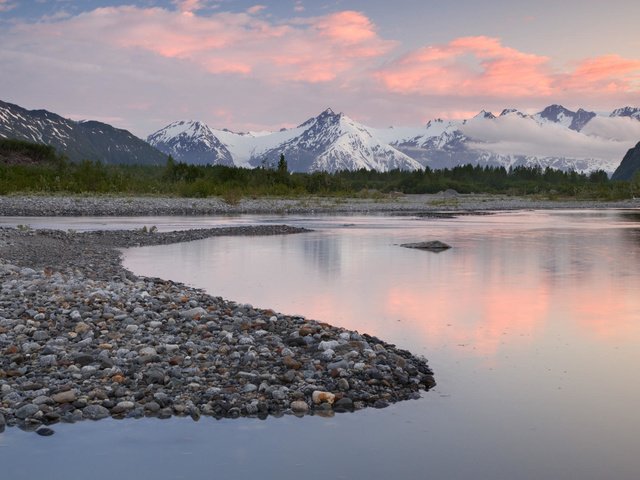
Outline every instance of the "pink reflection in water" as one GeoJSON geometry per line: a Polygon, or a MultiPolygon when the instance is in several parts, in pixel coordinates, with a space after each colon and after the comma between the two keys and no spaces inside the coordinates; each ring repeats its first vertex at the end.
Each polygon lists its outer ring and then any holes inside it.
{"type": "Polygon", "coordinates": [[[458,219],[447,222],[408,222],[395,228],[369,228],[359,225],[355,229],[322,230],[304,235],[274,238],[219,238],[182,245],[141,249],[126,256],[130,267],[143,274],[169,277],[207,288],[210,292],[243,302],[292,313],[373,334],[410,349],[458,348],[459,354],[491,358],[503,348],[523,348],[539,342],[559,324],[577,337],[587,336],[602,341],[633,341],[640,337],[640,302],[637,295],[640,283],[636,270],[638,258],[627,255],[640,247],[627,224],[599,218],[588,219],[532,213],[482,219],[458,219]],[[419,238],[440,238],[455,246],[452,250],[440,254],[404,249],[396,244],[419,238]],[[155,261],[158,257],[171,259],[166,266],[155,261]],[[181,264],[180,272],[172,267],[181,264]]]}

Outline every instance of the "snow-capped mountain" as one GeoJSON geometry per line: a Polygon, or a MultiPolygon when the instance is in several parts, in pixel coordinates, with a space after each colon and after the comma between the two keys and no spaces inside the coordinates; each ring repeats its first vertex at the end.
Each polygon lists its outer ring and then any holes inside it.
{"type": "Polygon", "coordinates": [[[334,113],[330,108],[319,115],[306,121],[296,129],[299,134],[276,147],[253,156],[252,165],[260,165],[262,160],[276,158],[280,153],[284,154],[291,169],[295,171],[323,171],[334,172],[340,170],[356,170],[361,169],[387,171],[392,169],[411,170],[418,170],[423,168],[421,164],[375,137],[370,130],[341,113],[334,113]]]}
{"type": "Polygon", "coordinates": [[[98,160],[105,163],[132,164],[149,164],[162,165],[166,160],[166,156],[129,132],[101,122],[93,121],[74,121],[45,110],[27,110],[17,105],[0,101],[0,138],[9,138],[23,140],[50,145],[73,161],[90,160],[98,160]]]}
{"type": "Polygon", "coordinates": [[[581,109],[574,112],[559,105],[552,105],[535,114],[527,114],[511,108],[503,110],[498,116],[484,110],[468,120],[454,121],[435,119],[420,127],[393,127],[382,129],[364,126],[341,113],[334,113],[330,108],[294,128],[271,132],[234,133],[227,130],[216,130],[196,122],[177,122],[151,135],[148,140],[179,160],[191,162],[189,152],[209,151],[211,155],[205,163],[228,163],[230,158],[236,166],[252,167],[276,164],[281,153],[285,155],[290,169],[296,171],[372,169],[384,171],[395,168],[410,170],[426,167],[437,169],[469,164],[510,167],[521,166],[536,166],[584,172],[600,169],[613,173],[623,155],[640,138],[640,108],[624,107],[608,115],[600,115],[581,109]],[[179,145],[171,151],[165,146],[179,145]]]}
{"type": "Polygon", "coordinates": [[[610,117],[627,117],[632,118],[636,120],[640,120],[640,108],[636,107],[623,107],[613,111],[610,115],[610,117]]]}
{"type": "Polygon", "coordinates": [[[637,131],[640,137],[640,124],[635,121],[633,115],[637,109],[629,107],[615,111],[629,118],[625,125],[628,138],[620,135],[620,125],[609,122],[607,117],[580,109],[574,112],[559,105],[552,105],[533,115],[526,114],[514,109],[504,109],[498,117],[489,112],[483,111],[468,120],[458,121],[443,121],[439,119],[429,122],[421,129],[405,129],[393,128],[376,130],[376,134],[394,147],[432,169],[449,168],[459,165],[466,164],[512,167],[519,166],[536,166],[585,172],[601,169],[609,173],[614,171],[624,153],[637,139],[632,132],[637,131]],[[615,130],[617,136],[610,134],[615,130]]]}
{"type": "Polygon", "coordinates": [[[298,172],[352,170],[361,169],[387,171],[391,169],[415,170],[424,168],[418,162],[372,135],[370,130],[341,113],[336,113],[328,109],[294,128],[268,134],[252,132],[239,134],[224,130],[215,130],[197,122],[175,122],[148,137],[149,142],[161,150],[174,156],[177,160],[193,163],[191,159],[197,155],[204,160],[203,151],[210,151],[210,155],[202,163],[218,164],[232,160],[235,165],[253,167],[275,165],[281,153],[285,155],[290,170],[298,172]],[[207,150],[205,144],[214,145],[207,150]]]}
{"type": "Polygon", "coordinates": [[[215,164],[230,166],[234,165],[231,153],[223,143],[218,139],[207,125],[197,121],[177,121],[148,136],[147,142],[159,150],[183,162],[196,165],[215,164]]]}
{"type": "Polygon", "coordinates": [[[560,124],[572,130],[579,131],[593,118],[597,115],[595,112],[586,111],[581,108],[574,112],[560,105],[555,104],[545,108],[544,110],[536,114],[534,118],[540,122],[548,122],[560,124]]]}

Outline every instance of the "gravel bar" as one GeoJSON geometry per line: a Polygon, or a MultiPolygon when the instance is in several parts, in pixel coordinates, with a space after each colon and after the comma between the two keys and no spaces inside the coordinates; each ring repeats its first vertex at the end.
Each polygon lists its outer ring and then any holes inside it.
{"type": "Polygon", "coordinates": [[[389,195],[375,199],[320,197],[308,197],[289,199],[275,198],[243,199],[237,203],[229,204],[219,198],[206,198],[202,199],[166,197],[56,196],[22,195],[0,196],[0,215],[5,216],[144,216],[177,215],[214,215],[252,213],[264,214],[271,213],[356,213],[390,212],[427,214],[441,212],[465,212],[528,209],[580,209],[603,208],[640,208],[640,199],[607,202],[603,201],[549,200],[501,195],[469,194],[458,194],[454,192],[445,192],[437,194],[411,195],[389,195]]]}
{"type": "Polygon", "coordinates": [[[134,231],[106,231],[79,233],[45,230],[0,229],[0,432],[7,426],[15,426],[47,436],[55,432],[48,425],[87,419],[189,416],[197,420],[201,415],[224,418],[317,414],[328,415],[370,407],[382,408],[393,402],[417,398],[435,385],[434,377],[425,360],[374,337],[305,318],[252,307],[209,295],[203,291],[164,279],[137,277],[122,267],[118,248],[183,242],[219,235],[269,235],[302,233],[306,230],[285,226],[257,226],[161,233],[134,231]]]}

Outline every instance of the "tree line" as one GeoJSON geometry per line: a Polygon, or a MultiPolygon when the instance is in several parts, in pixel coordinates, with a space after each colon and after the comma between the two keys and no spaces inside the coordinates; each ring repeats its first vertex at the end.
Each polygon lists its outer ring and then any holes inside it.
{"type": "Polygon", "coordinates": [[[34,146],[28,142],[0,140],[0,194],[21,193],[45,193],[150,194],[195,197],[221,196],[229,201],[236,201],[245,196],[295,196],[314,195],[375,197],[395,193],[435,193],[452,188],[460,193],[487,193],[517,195],[541,195],[549,198],[570,197],[574,198],[615,199],[629,198],[640,194],[640,176],[629,182],[611,181],[605,172],[600,170],[587,174],[571,171],[564,171],[536,166],[507,168],[496,166],[467,165],[435,170],[428,168],[413,172],[397,170],[381,172],[362,169],[354,171],[295,173],[289,172],[284,154],[273,167],[264,166],[253,169],[215,165],[192,165],[176,161],[170,156],[165,166],[108,165],[88,160],[73,164],[47,146],[34,146]],[[35,157],[37,161],[19,163],[4,161],[11,153],[18,151],[23,155],[35,157]]]}

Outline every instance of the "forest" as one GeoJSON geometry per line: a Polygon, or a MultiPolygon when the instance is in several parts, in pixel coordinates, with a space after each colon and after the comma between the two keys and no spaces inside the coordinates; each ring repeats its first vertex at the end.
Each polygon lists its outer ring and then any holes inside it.
{"type": "Polygon", "coordinates": [[[2,139],[0,143],[0,195],[19,193],[68,194],[165,195],[187,197],[219,196],[231,203],[245,197],[276,196],[295,197],[310,195],[329,196],[382,197],[397,194],[435,193],[449,189],[462,193],[486,193],[516,195],[534,195],[549,199],[564,198],[614,200],[634,197],[640,192],[640,176],[636,175],[632,181],[612,181],[602,169],[588,174],[537,167],[518,167],[507,169],[503,167],[467,165],[446,169],[416,171],[412,172],[396,170],[385,172],[362,170],[353,171],[298,173],[289,172],[284,156],[273,166],[252,169],[214,165],[190,165],[176,161],[170,156],[164,166],[108,165],[94,161],[71,162],[50,147],[17,140],[2,139]]]}

